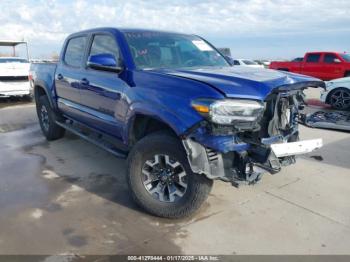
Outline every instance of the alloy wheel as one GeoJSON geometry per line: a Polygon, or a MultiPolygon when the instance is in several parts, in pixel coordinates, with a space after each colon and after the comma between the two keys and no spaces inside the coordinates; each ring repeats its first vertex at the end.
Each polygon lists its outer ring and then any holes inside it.
{"type": "Polygon", "coordinates": [[[156,199],[162,202],[177,202],[183,197],[186,192],[188,185],[188,177],[186,173],[184,168],[179,161],[167,155],[163,154],[157,154],[153,156],[153,159],[146,160],[142,169],[142,181],[144,186],[148,193],[152,195],[156,199]]]}
{"type": "Polygon", "coordinates": [[[332,93],[330,101],[332,105],[333,106],[338,109],[346,109],[350,107],[350,92],[345,90],[336,90],[336,91],[332,93]]]}
{"type": "Polygon", "coordinates": [[[45,131],[48,131],[49,129],[49,117],[48,112],[45,105],[42,105],[40,111],[40,113],[42,125],[45,131]]]}

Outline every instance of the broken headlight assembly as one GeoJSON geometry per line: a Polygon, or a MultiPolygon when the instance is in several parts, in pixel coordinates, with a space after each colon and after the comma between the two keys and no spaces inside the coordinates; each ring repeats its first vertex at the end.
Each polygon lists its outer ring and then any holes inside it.
{"type": "Polygon", "coordinates": [[[235,99],[211,100],[199,99],[192,102],[192,107],[199,113],[211,122],[218,125],[229,126],[233,126],[238,129],[250,129],[255,126],[255,124],[261,117],[263,113],[264,109],[264,104],[261,102],[253,100],[235,99]]]}

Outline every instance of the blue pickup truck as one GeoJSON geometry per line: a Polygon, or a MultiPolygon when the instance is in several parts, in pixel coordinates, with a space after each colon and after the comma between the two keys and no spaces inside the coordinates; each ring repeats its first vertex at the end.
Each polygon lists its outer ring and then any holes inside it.
{"type": "Polygon", "coordinates": [[[226,181],[237,187],[243,184],[254,184],[260,180],[263,173],[278,173],[284,165],[294,164],[296,155],[306,153],[322,146],[322,139],[299,141],[298,123],[299,110],[303,108],[303,90],[309,87],[324,87],[324,82],[311,77],[265,69],[255,69],[234,66],[211,44],[199,36],[168,32],[137,29],[98,28],[72,34],[65,40],[58,64],[33,64],[30,71],[39,122],[43,133],[48,140],[55,140],[63,137],[66,129],[120,157],[128,158],[128,182],[132,196],[139,205],[151,214],[163,217],[175,218],[187,216],[197,210],[206,199],[211,189],[214,180],[226,181]]]}

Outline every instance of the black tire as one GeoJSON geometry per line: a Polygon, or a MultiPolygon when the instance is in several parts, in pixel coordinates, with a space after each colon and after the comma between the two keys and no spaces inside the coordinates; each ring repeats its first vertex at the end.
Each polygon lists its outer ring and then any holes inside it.
{"type": "MultiPolygon", "coordinates": [[[[156,216],[170,218],[179,218],[189,216],[197,210],[207,198],[214,182],[203,175],[193,173],[189,165],[186,153],[179,139],[167,133],[158,132],[149,135],[140,140],[133,148],[130,153],[128,159],[128,174],[127,179],[133,198],[137,204],[151,214],[156,216]],[[177,161],[186,173],[186,179],[187,187],[182,197],[172,202],[163,202],[147,191],[144,181],[143,169],[149,159],[153,159],[157,155],[166,155],[177,161]]],[[[157,183],[161,183],[160,179],[157,183]]],[[[168,187],[168,192],[170,192],[168,187]]]]}
{"type": "Polygon", "coordinates": [[[24,95],[24,100],[27,102],[32,102],[33,100],[33,96],[31,95],[26,95],[25,97],[24,95]]]}
{"type": "Polygon", "coordinates": [[[350,77],[350,72],[346,72],[344,76],[345,77],[350,77]]]}
{"type": "Polygon", "coordinates": [[[63,137],[65,133],[65,129],[56,124],[56,120],[62,120],[61,117],[56,114],[52,109],[49,102],[48,98],[45,95],[40,97],[39,98],[36,104],[37,113],[42,132],[48,141],[56,140],[63,137]]]}
{"type": "Polygon", "coordinates": [[[330,104],[333,109],[340,110],[349,110],[350,108],[350,90],[345,88],[337,88],[333,90],[329,93],[329,94],[326,101],[330,104]]]}

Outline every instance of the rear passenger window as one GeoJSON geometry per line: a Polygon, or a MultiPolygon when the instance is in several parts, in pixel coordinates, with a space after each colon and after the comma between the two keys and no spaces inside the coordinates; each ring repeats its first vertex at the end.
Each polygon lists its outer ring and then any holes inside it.
{"type": "Polygon", "coordinates": [[[319,54],[309,54],[307,57],[307,58],[306,62],[311,63],[315,63],[319,62],[320,58],[321,55],[319,54]]]}
{"type": "Polygon", "coordinates": [[[84,35],[84,37],[78,37],[70,39],[67,45],[67,46],[64,58],[64,62],[68,65],[75,67],[80,67],[82,64],[87,39],[84,35]]]}
{"type": "Polygon", "coordinates": [[[324,62],[327,63],[334,63],[334,60],[338,58],[333,54],[326,54],[324,57],[324,62]]]}
{"type": "Polygon", "coordinates": [[[93,41],[89,55],[106,54],[110,54],[114,56],[116,60],[117,62],[119,58],[119,50],[117,46],[116,42],[112,36],[106,35],[95,35],[93,41]]]}

